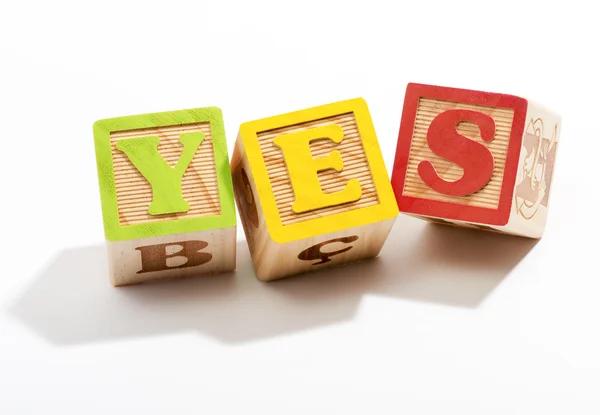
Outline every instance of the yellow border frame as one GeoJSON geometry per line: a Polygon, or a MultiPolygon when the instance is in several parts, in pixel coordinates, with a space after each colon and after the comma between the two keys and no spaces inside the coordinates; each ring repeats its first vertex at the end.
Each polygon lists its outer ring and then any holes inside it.
{"type": "Polygon", "coordinates": [[[364,99],[356,98],[348,100],[244,123],[240,127],[240,134],[252,173],[270,236],[276,243],[286,243],[394,218],[399,214],[398,208],[367,105],[364,99]],[[258,139],[258,133],[279,128],[353,112],[355,116],[357,125],[379,200],[378,204],[288,225],[282,225],[258,139]]]}

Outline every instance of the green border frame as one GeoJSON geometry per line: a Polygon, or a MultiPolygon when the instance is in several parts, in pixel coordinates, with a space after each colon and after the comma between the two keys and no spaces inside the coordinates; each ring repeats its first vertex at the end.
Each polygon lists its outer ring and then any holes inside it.
{"type": "Polygon", "coordinates": [[[236,226],[236,215],[231,172],[230,171],[222,111],[217,107],[201,108],[128,116],[95,121],[93,127],[100,192],[105,235],[107,239],[112,242],[213,229],[236,226]],[[114,172],[110,141],[110,132],[197,123],[210,121],[219,192],[221,215],[155,222],[122,226],[119,221],[114,172]]]}

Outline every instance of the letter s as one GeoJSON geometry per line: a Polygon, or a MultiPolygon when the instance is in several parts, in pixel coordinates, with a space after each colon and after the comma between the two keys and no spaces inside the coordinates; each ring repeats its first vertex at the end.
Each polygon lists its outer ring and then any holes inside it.
{"type": "Polygon", "coordinates": [[[492,154],[486,146],[459,133],[456,128],[460,122],[468,121],[478,125],[483,141],[490,142],[494,139],[495,131],[495,121],[491,116],[476,111],[455,109],[443,112],[434,118],[429,127],[427,134],[427,141],[430,148],[434,153],[461,166],[464,170],[463,176],[455,181],[446,181],[438,175],[430,161],[422,161],[418,166],[418,172],[423,181],[431,188],[437,192],[451,196],[465,196],[482,189],[491,178],[494,168],[494,159],[492,154]]]}

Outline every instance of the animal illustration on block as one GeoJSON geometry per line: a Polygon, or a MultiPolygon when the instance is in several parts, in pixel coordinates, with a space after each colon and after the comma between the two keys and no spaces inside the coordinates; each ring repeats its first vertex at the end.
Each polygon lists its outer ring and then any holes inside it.
{"type": "Polygon", "coordinates": [[[231,167],[237,204],[257,277],[263,282],[377,256],[381,249],[398,214],[397,206],[367,105],[363,99],[358,98],[253,121],[241,125],[232,158],[231,167]]]}
{"type": "Polygon", "coordinates": [[[198,275],[231,271],[235,269],[236,237],[235,204],[221,109],[214,107],[121,117],[97,121],[93,127],[105,233],[108,251],[110,279],[113,285],[118,286],[198,275]]]}
{"type": "Polygon", "coordinates": [[[401,212],[417,216],[433,222],[456,225],[535,238],[542,236],[547,218],[549,195],[561,125],[561,116],[528,99],[510,95],[419,84],[409,84],[406,93],[392,178],[392,184],[401,212]]]}

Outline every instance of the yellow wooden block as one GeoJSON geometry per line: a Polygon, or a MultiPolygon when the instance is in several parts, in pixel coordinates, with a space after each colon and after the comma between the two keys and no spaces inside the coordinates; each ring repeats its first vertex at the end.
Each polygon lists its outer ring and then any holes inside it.
{"type": "Polygon", "coordinates": [[[265,281],[376,256],[379,252],[398,214],[398,209],[367,106],[363,99],[354,99],[249,122],[241,125],[231,164],[236,200],[258,279],[265,281]]]}

